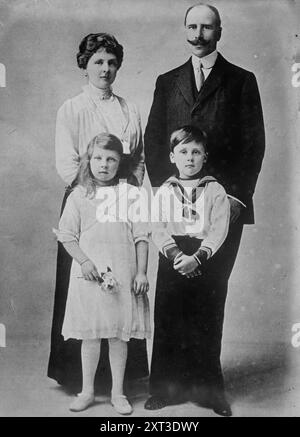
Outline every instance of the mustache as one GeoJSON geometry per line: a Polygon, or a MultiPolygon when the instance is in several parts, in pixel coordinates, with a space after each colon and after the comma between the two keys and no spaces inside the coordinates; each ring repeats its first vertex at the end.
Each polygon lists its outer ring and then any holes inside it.
{"type": "Polygon", "coordinates": [[[199,44],[203,45],[207,45],[209,43],[203,39],[199,38],[196,38],[198,39],[192,40],[187,39],[187,42],[192,45],[195,46],[199,45],[199,44]]]}

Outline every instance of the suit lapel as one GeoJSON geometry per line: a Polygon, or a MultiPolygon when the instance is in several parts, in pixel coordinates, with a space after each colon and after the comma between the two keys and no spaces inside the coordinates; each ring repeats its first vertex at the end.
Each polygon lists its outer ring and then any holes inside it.
{"type": "Polygon", "coordinates": [[[193,89],[191,73],[192,66],[191,61],[191,57],[182,67],[180,71],[178,73],[177,80],[177,84],[183,96],[187,102],[191,107],[194,105],[194,101],[195,101],[193,93],[193,89]]]}
{"type": "Polygon", "coordinates": [[[192,110],[194,110],[210,95],[215,92],[215,90],[219,87],[222,82],[224,78],[225,72],[225,65],[226,61],[219,53],[214,66],[211,72],[200,91],[196,100],[194,103],[192,110]]]}

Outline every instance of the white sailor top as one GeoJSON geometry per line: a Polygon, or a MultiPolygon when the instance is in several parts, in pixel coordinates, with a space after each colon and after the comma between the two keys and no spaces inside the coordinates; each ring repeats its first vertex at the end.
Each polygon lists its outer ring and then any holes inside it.
{"type": "Polygon", "coordinates": [[[156,201],[156,205],[159,209],[156,221],[152,223],[152,239],[159,250],[165,255],[167,250],[176,246],[175,239],[171,236],[187,236],[194,237],[199,239],[199,247],[207,248],[212,256],[218,250],[225,240],[228,231],[230,216],[230,204],[226,193],[222,185],[217,182],[216,179],[210,176],[206,176],[196,181],[194,187],[186,186],[185,181],[172,176],[160,187],[155,196],[156,201]]]}

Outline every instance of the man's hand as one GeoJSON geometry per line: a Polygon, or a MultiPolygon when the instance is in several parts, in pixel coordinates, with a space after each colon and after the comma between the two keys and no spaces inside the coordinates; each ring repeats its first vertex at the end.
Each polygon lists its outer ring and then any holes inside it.
{"type": "Polygon", "coordinates": [[[240,216],[243,205],[239,202],[236,200],[232,198],[229,198],[230,206],[230,223],[235,223],[239,216],[240,216]]]}

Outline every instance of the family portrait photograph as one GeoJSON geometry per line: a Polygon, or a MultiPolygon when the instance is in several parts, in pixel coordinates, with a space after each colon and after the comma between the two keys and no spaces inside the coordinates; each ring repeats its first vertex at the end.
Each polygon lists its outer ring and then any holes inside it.
{"type": "Polygon", "coordinates": [[[300,1],[294,0],[81,0],[0,0],[0,394],[0,417],[94,418],[100,431],[133,431],[135,419],[145,431],[200,431],[201,418],[234,417],[300,417],[300,73],[300,1]]]}

